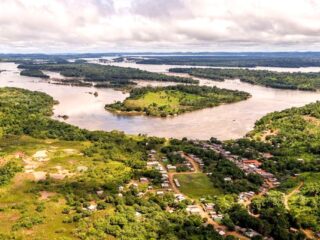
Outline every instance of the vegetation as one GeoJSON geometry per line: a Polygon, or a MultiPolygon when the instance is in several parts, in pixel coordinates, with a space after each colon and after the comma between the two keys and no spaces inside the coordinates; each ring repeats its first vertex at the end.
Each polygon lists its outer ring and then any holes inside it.
{"type": "Polygon", "coordinates": [[[268,87],[285,89],[304,90],[314,91],[320,89],[320,73],[301,73],[277,72],[261,70],[237,69],[225,69],[203,68],[173,68],[168,71],[180,73],[187,73],[193,76],[211,79],[217,81],[223,81],[226,79],[239,79],[244,82],[260,85],[268,87]]]}
{"type": "Polygon", "coordinates": [[[156,174],[146,168],[147,151],[154,148],[159,149],[164,143],[164,139],[139,136],[131,137],[118,132],[92,132],[79,129],[73,126],[49,119],[54,100],[46,94],[13,88],[1,88],[0,93],[0,108],[1,122],[0,153],[1,157],[0,166],[0,216],[2,223],[0,227],[0,239],[7,239],[170,239],[222,239],[211,226],[205,227],[200,217],[187,215],[185,209],[186,203],[176,204],[173,194],[168,193],[162,196],[156,196],[153,192],[148,193],[141,189],[130,187],[130,183],[140,177],[157,178],[156,174]],[[176,209],[172,214],[165,210],[172,207],[176,209]],[[145,192],[143,197],[137,197],[139,191],[145,192]],[[119,186],[124,186],[125,190],[119,193],[119,186]]]}
{"type": "Polygon", "coordinates": [[[22,69],[31,70],[37,70],[39,71],[44,70],[58,72],[67,77],[82,78],[86,81],[93,82],[104,82],[112,84],[116,83],[119,84],[135,84],[130,80],[164,81],[176,82],[185,83],[198,83],[190,78],[184,78],[180,77],[170,76],[163,74],[154,73],[132,68],[126,68],[120,67],[86,63],[65,63],[61,64],[57,63],[50,63],[48,64],[20,64],[18,67],[22,69]]]}
{"type": "Polygon", "coordinates": [[[319,161],[320,157],[319,148],[320,130],[319,132],[320,114],[320,102],[316,102],[299,108],[293,108],[278,112],[270,113],[258,121],[257,122],[253,131],[248,134],[249,138],[265,142],[271,145],[273,158],[264,161],[264,168],[281,175],[291,175],[308,171],[319,172],[320,168],[319,161]]]}
{"type": "Polygon", "coordinates": [[[244,92],[215,88],[217,87],[177,85],[177,86],[160,87],[152,88],[153,87],[135,88],[130,92],[130,96],[123,102],[118,102],[106,105],[106,109],[108,110],[120,112],[131,112],[144,113],[151,116],[165,117],[205,108],[217,106],[224,103],[231,103],[249,98],[249,94],[244,92]]]}
{"type": "Polygon", "coordinates": [[[240,53],[221,53],[217,54],[207,53],[202,53],[197,55],[157,56],[148,56],[144,59],[131,57],[130,60],[134,60],[139,64],[159,64],[182,65],[204,66],[223,67],[256,67],[260,66],[273,67],[309,67],[320,66],[320,61],[319,54],[310,52],[310,53],[240,53]]]}
{"type": "Polygon", "coordinates": [[[214,188],[213,184],[212,183],[206,174],[202,173],[197,173],[193,174],[186,174],[176,175],[175,178],[177,178],[181,186],[180,191],[187,196],[192,197],[190,198],[198,199],[202,197],[209,197],[209,199],[213,197],[213,196],[220,195],[221,193],[218,189],[214,188]]]}
{"type": "Polygon", "coordinates": [[[41,71],[40,70],[26,69],[27,70],[22,70],[20,73],[20,75],[25,76],[36,77],[41,78],[45,78],[45,79],[49,78],[49,76],[45,74],[41,71]]]}

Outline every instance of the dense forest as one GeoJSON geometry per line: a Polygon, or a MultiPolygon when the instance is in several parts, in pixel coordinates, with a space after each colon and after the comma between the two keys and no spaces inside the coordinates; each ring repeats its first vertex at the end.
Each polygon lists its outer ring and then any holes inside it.
{"type": "Polygon", "coordinates": [[[319,129],[320,117],[320,102],[316,102],[299,108],[293,108],[278,112],[271,113],[262,118],[257,122],[253,131],[248,134],[249,137],[258,141],[264,141],[272,146],[272,154],[275,156],[273,160],[277,160],[276,164],[271,161],[265,163],[271,171],[287,174],[288,173],[293,174],[308,171],[312,171],[316,172],[320,171],[320,156],[319,147],[320,133],[319,129]]]}
{"type": "Polygon", "coordinates": [[[130,96],[122,102],[118,102],[106,105],[106,110],[125,112],[131,112],[144,113],[151,116],[157,116],[164,117],[205,108],[217,106],[224,103],[230,103],[244,100],[250,97],[248,93],[223,89],[212,87],[192,85],[178,85],[176,86],[158,87],[152,88],[154,87],[135,88],[130,91],[130,96]]]}
{"type": "Polygon", "coordinates": [[[154,73],[132,68],[126,68],[114,66],[101,65],[97,64],[81,63],[65,63],[61,64],[57,63],[52,63],[50,64],[21,64],[17,67],[21,69],[32,70],[44,70],[57,72],[61,73],[64,77],[73,77],[82,78],[86,81],[103,82],[111,82],[132,83],[128,80],[137,80],[160,81],[165,81],[185,83],[198,83],[190,78],[184,78],[180,77],[170,76],[163,74],[154,73]]]}
{"type": "Polygon", "coordinates": [[[27,70],[22,70],[20,73],[20,75],[24,76],[35,77],[43,78],[47,79],[50,77],[42,72],[43,71],[37,70],[31,70],[25,69],[27,70]]]}
{"type": "Polygon", "coordinates": [[[226,69],[204,68],[173,68],[168,71],[179,73],[187,73],[193,76],[203,78],[211,79],[217,81],[223,81],[226,79],[239,79],[244,82],[252,84],[256,84],[268,87],[278,88],[285,89],[290,89],[307,90],[314,91],[320,88],[320,73],[303,73],[299,72],[295,73],[283,72],[277,72],[262,70],[236,69],[226,69]]]}
{"type": "Polygon", "coordinates": [[[271,67],[316,67],[320,66],[320,59],[318,55],[304,56],[286,56],[274,54],[274,55],[263,54],[235,56],[229,55],[231,56],[208,56],[204,55],[192,56],[166,56],[148,57],[148,56],[144,59],[132,58],[136,63],[141,64],[157,64],[180,65],[201,66],[224,67],[256,67],[260,66],[271,67]]]}

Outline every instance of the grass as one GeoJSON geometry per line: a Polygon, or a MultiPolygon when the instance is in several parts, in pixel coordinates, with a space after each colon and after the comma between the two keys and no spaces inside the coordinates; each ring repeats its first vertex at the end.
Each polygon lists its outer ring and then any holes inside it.
{"type": "Polygon", "coordinates": [[[152,116],[163,117],[176,115],[201,109],[213,107],[226,103],[231,103],[247,99],[250,95],[248,93],[217,88],[213,87],[190,85],[179,85],[175,86],[161,87],[151,88],[153,87],[137,88],[133,89],[130,93],[130,97],[122,102],[118,102],[106,105],[106,109],[118,113],[133,113],[144,114],[152,116]]]}
{"type": "Polygon", "coordinates": [[[166,112],[170,113],[172,116],[172,114],[176,114],[182,109],[188,109],[188,107],[186,106],[181,105],[181,102],[184,98],[188,101],[196,101],[201,99],[204,97],[193,95],[195,94],[189,94],[176,91],[160,91],[158,92],[150,92],[138,99],[131,99],[125,100],[124,104],[126,107],[135,109],[136,108],[140,108],[142,109],[147,108],[151,105],[156,103],[157,107],[157,108],[161,108],[166,112]]]}
{"type": "MultiPolygon", "coordinates": [[[[76,223],[63,223],[67,219],[68,215],[62,213],[63,209],[67,207],[65,196],[58,192],[60,189],[53,190],[54,196],[44,199],[40,198],[41,185],[34,181],[31,173],[20,172],[16,174],[9,184],[0,187],[0,234],[5,234],[9,236],[14,236],[20,239],[75,239],[73,230],[76,228],[76,223]],[[24,227],[12,231],[13,226],[18,223],[21,218],[31,218],[36,216],[43,219],[43,223],[36,224],[29,229],[24,227]],[[43,206],[43,211],[36,211],[39,205],[43,206]]],[[[34,171],[40,171],[53,172],[57,170],[54,167],[59,165],[63,168],[75,173],[77,177],[82,174],[76,170],[77,166],[87,166],[89,170],[93,168],[99,168],[104,167],[104,169],[114,173],[113,175],[107,172],[105,174],[107,179],[115,175],[120,178],[122,173],[129,174],[125,171],[116,171],[112,170],[123,166],[123,163],[111,161],[107,163],[99,163],[92,161],[89,157],[81,155],[81,151],[91,145],[87,142],[63,141],[50,139],[46,140],[35,139],[27,136],[12,136],[4,139],[0,139],[0,150],[2,157],[2,162],[8,162],[14,160],[23,163],[23,159],[15,159],[15,152],[22,152],[26,154],[28,158],[32,158],[33,154],[40,150],[47,150],[49,160],[41,163],[34,171]]],[[[99,212],[99,214],[105,214],[113,211],[110,206],[104,210],[99,212]]],[[[94,220],[97,214],[91,216],[94,220]]]]}
{"type": "Polygon", "coordinates": [[[202,197],[218,195],[222,194],[221,193],[218,189],[215,188],[209,178],[203,173],[194,173],[196,174],[177,175],[174,177],[178,179],[178,180],[181,186],[180,189],[181,192],[191,198],[198,199],[202,197]]]}

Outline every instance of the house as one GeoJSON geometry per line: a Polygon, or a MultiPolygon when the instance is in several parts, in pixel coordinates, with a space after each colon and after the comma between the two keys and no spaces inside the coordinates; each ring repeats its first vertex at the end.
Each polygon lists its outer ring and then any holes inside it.
{"type": "Polygon", "coordinates": [[[170,171],[176,171],[176,166],[175,166],[168,164],[167,166],[167,170],[170,171]]]}
{"type": "Polygon", "coordinates": [[[188,205],[186,209],[186,210],[189,214],[196,215],[200,215],[200,210],[198,206],[196,205],[188,205]]]}
{"type": "Polygon", "coordinates": [[[251,229],[246,229],[248,230],[244,233],[245,235],[246,236],[250,238],[252,238],[256,236],[261,235],[255,231],[251,229]]]}
{"type": "Polygon", "coordinates": [[[149,166],[153,167],[158,166],[159,162],[157,161],[148,161],[147,164],[147,166],[149,166]]]}
{"type": "Polygon", "coordinates": [[[164,195],[164,192],[162,191],[157,191],[156,194],[159,195],[164,195]]]}
{"type": "Polygon", "coordinates": [[[206,212],[211,211],[213,210],[215,205],[212,203],[206,203],[205,206],[205,211],[208,211],[206,212]]]}
{"type": "Polygon", "coordinates": [[[217,221],[221,221],[223,217],[223,215],[221,214],[213,214],[212,217],[213,220],[217,221]]]}
{"type": "Polygon", "coordinates": [[[247,165],[252,165],[256,167],[260,167],[262,164],[262,163],[256,160],[243,160],[243,163],[247,165]]]}
{"type": "Polygon", "coordinates": [[[177,187],[179,188],[180,187],[180,183],[179,183],[178,179],[174,178],[174,182],[177,187]]]}
{"type": "Polygon", "coordinates": [[[167,183],[162,183],[161,186],[163,188],[169,188],[169,184],[167,183]]]}
{"type": "Polygon", "coordinates": [[[144,183],[148,183],[149,182],[148,178],[142,177],[140,178],[140,182],[144,183]]]}
{"type": "Polygon", "coordinates": [[[231,177],[225,177],[224,180],[225,182],[229,182],[233,180],[232,179],[231,177]]]}
{"type": "Polygon", "coordinates": [[[98,196],[102,196],[104,192],[103,190],[98,190],[100,191],[96,191],[96,192],[98,196]]]}
{"type": "Polygon", "coordinates": [[[174,195],[176,199],[180,202],[186,199],[185,198],[182,194],[176,194],[174,195]]]}
{"type": "Polygon", "coordinates": [[[93,204],[89,205],[87,208],[87,210],[92,211],[96,211],[97,209],[97,205],[93,204]]]}
{"type": "Polygon", "coordinates": [[[136,196],[140,197],[144,195],[144,193],[142,192],[140,192],[136,194],[138,195],[136,196]]]}
{"type": "Polygon", "coordinates": [[[124,188],[123,186],[119,186],[118,189],[119,192],[121,192],[125,189],[124,188]]]}

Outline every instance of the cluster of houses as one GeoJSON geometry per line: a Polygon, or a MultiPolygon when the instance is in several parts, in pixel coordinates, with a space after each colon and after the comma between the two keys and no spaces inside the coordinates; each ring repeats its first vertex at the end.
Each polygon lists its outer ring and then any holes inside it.
{"type": "Polygon", "coordinates": [[[211,203],[204,203],[203,206],[203,210],[208,213],[208,214],[214,221],[218,221],[218,222],[222,220],[223,216],[223,214],[216,212],[215,208],[215,204],[211,203]]]}
{"type": "MultiPolygon", "coordinates": [[[[220,154],[230,161],[234,163],[247,174],[253,173],[256,174],[260,175],[264,180],[264,182],[261,188],[260,187],[260,192],[264,193],[268,191],[268,189],[279,186],[281,184],[278,180],[273,174],[266,171],[262,169],[261,168],[262,163],[257,160],[251,160],[234,155],[224,149],[221,145],[213,143],[204,143],[196,142],[196,144],[200,145],[205,148],[208,149],[212,150],[220,154]]],[[[254,196],[254,192],[244,192],[239,195],[239,200],[241,201],[245,201],[250,199],[254,196]]],[[[228,177],[227,177],[223,180],[226,181],[232,181],[232,179],[228,177]]]]}
{"type": "MultiPolygon", "coordinates": [[[[161,188],[169,190],[170,186],[169,181],[168,172],[156,158],[155,156],[156,152],[155,150],[151,150],[148,156],[148,158],[147,167],[152,168],[156,170],[158,170],[161,175],[161,188]]],[[[163,191],[159,191],[161,192],[163,191]]],[[[160,194],[162,193],[158,193],[160,194]]]]}
{"type": "Polygon", "coordinates": [[[200,169],[203,169],[204,168],[204,164],[202,159],[198,157],[193,154],[188,154],[189,158],[190,157],[199,165],[200,169]]]}

